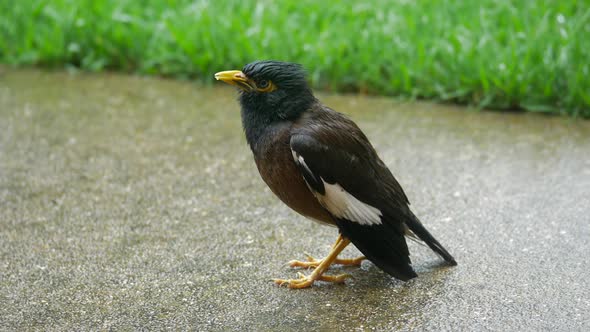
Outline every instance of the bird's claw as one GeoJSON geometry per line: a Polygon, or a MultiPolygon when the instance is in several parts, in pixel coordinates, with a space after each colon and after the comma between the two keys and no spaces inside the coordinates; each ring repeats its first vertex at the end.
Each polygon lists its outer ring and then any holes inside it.
{"type": "Polygon", "coordinates": [[[308,254],[305,254],[307,261],[292,260],[287,263],[291,267],[312,268],[316,268],[323,261],[321,260],[317,260],[312,256],[308,254]]]}
{"type": "Polygon", "coordinates": [[[307,276],[300,272],[296,275],[300,278],[296,279],[273,279],[273,282],[280,286],[286,286],[293,289],[298,289],[310,287],[316,280],[318,280],[335,283],[343,283],[348,278],[352,276],[348,274],[332,275],[322,275],[315,277],[313,275],[307,276]]]}
{"type": "MultiPolygon", "coordinates": [[[[307,261],[292,260],[287,263],[290,267],[311,268],[315,268],[321,264],[323,260],[317,260],[313,257],[311,255],[305,254],[307,261]]],[[[348,266],[360,266],[362,262],[367,257],[362,256],[357,258],[347,259],[335,259],[332,264],[336,264],[348,266]]]]}

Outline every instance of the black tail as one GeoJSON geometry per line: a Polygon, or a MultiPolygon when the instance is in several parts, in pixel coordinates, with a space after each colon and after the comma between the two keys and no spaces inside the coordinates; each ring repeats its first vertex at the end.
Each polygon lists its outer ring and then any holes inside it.
{"type": "Polygon", "coordinates": [[[382,270],[394,277],[401,280],[406,281],[417,276],[411,265],[408,248],[405,239],[403,230],[397,229],[392,224],[364,225],[346,220],[338,219],[337,222],[338,227],[343,236],[349,239],[365,256],[369,260],[382,270]]]}
{"type": "Polygon", "coordinates": [[[407,218],[406,223],[409,229],[430,247],[434,251],[438,254],[450,265],[457,265],[457,263],[452,255],[433,237],[414,214],[410,212],[412,218],[407,218]]]}

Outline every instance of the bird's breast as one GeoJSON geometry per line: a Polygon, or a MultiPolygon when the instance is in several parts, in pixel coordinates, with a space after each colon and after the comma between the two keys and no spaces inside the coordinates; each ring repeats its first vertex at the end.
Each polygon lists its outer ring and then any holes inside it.
{"type": "Polygon", "coordinates": [[[288,206],[300,214],[313,220],[334,225],[336,224],[330,214],[323,208],[309,189],[298,169],[293,159],[289,143],[290,139],[290,135],[288,130],[282,130],[281,132],[268,135],[273,138],[269,140],[261,140],[262,144],[257,145],[253,150],[257,167],[262,178],[276,196],[288,206]]]}

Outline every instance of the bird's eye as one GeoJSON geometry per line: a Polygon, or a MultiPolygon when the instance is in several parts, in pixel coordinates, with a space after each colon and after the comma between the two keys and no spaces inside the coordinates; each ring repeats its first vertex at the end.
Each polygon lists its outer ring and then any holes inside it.
{"type": "Polygon", "coordinates": [[[274,91],[276,88],[274,84],[270,81],[268,80],[262,79],[258,81],[256,81],[256,87],[259,92],[266,93],[274,91]]]}
{"type": "Polygon", "coordinates": [[[267,80],[261,80],[257,82],[257,87],[261,89],[264,89],[268,87],[269,83],[269,81],[267,80]]]}

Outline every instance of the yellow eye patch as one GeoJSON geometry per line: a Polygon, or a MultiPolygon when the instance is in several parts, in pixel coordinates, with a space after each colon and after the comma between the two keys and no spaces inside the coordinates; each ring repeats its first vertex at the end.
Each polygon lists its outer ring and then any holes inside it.
{"type": "Polygon", "coordinates": [[[266,80],[262,80],[257,82],[256,83],[256,89],[258,92],[267,93],[276,90],[276,87],[272,81],[266,80]]]}

